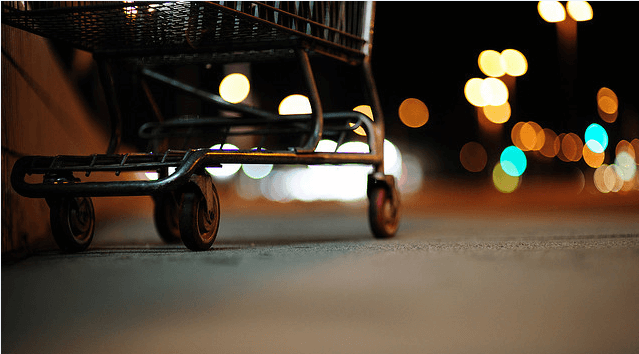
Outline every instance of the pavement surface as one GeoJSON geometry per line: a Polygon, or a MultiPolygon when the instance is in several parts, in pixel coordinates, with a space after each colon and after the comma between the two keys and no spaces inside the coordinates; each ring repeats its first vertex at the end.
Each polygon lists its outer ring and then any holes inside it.
{"type": "Polygon", "coordinates": [[[618,202],[577,207],[568,202],[547,207],[542,203],[489,204],[491,199],[478,194],[474,204],[466,200],[450,201],[437,208],[425,200],[407,201],[398,237],[390,240],[373,240],[366,221],[366,205],[267,203],[260,208],[251,203],[224,208],[217,241],[209,252],[190,252],[181,245],[163,245],[157,236],[150,215],[131,215],[99,224],[94,242],[88,251],[71,255],[45,250],[2,268],[2,353],[511,353],[639,353],[639,219],[635,197],[618,202]]]}

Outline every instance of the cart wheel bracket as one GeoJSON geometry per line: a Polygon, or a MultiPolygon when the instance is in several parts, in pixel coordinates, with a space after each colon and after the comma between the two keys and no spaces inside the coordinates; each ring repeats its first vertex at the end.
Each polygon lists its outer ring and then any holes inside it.
{"type": "Polygon", "coordinates": [[[400,203],[399,193],[396,187],[395,179],[393,175],[387,175],[380,172],[376,172],[368,175],[367,195],[370,199],[370,193],[373,189],[381,187],[387,190],[391,199],[394,208],[398,208],[400,203]]]}

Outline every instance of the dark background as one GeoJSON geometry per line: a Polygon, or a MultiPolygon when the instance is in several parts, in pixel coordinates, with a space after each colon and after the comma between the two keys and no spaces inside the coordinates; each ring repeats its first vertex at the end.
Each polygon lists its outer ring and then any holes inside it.
{"type": "Polygon", "coordinates": [[[510,130],[517,121],[535,121],[545,128],[553,129],[557,134],[573,132],[581,136],[590,123],[596,122],[604,125],[610,136],[610,144],[639,137],[637,114],[639,71],[636,52],[639,27],[635,17],[639,9],[637,2],[591,2],[594,16],[591,21],[577,23],[576,57],[573,63],[568,62],[559,49],[557,25],[543,21],[537,10],[537,2],[377,2],[372,61],[380,95],[385,107],[388,137],[406,138],[410,149],[433,148],[446,166],[444,173],[463,173],[457,157],[463,143],[480,138],[475,108],[465,99],[463,89],[466,82],[473,77],[486,78],[477,65],[478,56],[484,50],[491,49],[499,52],[509,48],[519,50],[527,57],[528,73],[516,79],[516,90],[509,99],[513,111],[510,120],[504,124],[500,149],[512,144],[509,138],[510,130]],[[428,106],[430,117],[428,124],[414,130],[401,125],[397,116],[398,105],[407,97],[419,98],[428,106]],[[603,86],[613,89],[619,99],[619,117],[614,124],[603,123],[597,114],[596,93],[603,86]]]}

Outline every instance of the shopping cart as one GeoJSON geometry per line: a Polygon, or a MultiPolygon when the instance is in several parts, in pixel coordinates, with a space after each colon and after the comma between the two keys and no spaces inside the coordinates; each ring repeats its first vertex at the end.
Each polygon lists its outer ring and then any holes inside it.
{"type": "Polygon", "coordinates": [[[211,176],[204,170],[225,163],[256,164],[331,165],[354,164],[373,165],[373,172],[368,176],[369,219],[372,232],[377,239],[395,236],[399,220],[399,196],[393,176],[384,174],[383,156],[384,130],[382,110],[371,71],[370,56],[375,5],[371,2],[225,2],[3,2],[2,23],[91,52],[98,66],[111,120],[111,140],[106,153],[83,156],[28,156],[20,158],[13,167],[11,181],[14,190],[25,197],[46,199],[49,206],[52,234],[61,249],[68,252],[84,251],[92,241],[95,225],[95,215],[91,197],[151,195],[154,200],[154,220],[161,239],[170,242],[181,240],[191,251],[208,250],[216,237],[220,218],[219,197],[211,176]],[[298,61],[312,109],[310,114],[283,115],[241,103],[229,103],[217,95],[166,74],[156,68],[167,64],[255,62],[284,58],[298,61]],[[367,103],[371,106],[375,121],[356,111],[324,112],[309,57],[333,58],[358,70],[367,103]],[[147,122],[139,128],[139,135],[154,143],[143,153],[115,153],[121,138],[123,106],[117,100],[118,89],[112,76],[115,65],[122,67],[133,68],[157,117],[157,121],[147,122]],[[165,120],[148,86],[149,81],[188,94],[233,115],[221,114],[213,118],[185,117],[165,120]],[[341,144],[359,127],[364,128],[369,152],[360,153],[316,152],[320,139],[331,137],[341,144]],[[195,137],[215,135],[222,143],[220,149],[190,146],[184,149],[167,148],[164,142],[173,138],[195,137]],[[224,145],[227,138],[236,135],[259,136],[262,140],[257,149],[225,150],[224,145]],[[268,149],[263,137],[283,134],[288,137],[301,137],[291,147],[268,149]],[[133,172],[158,172],[157,180],[121,180],[120,173],[133,172]],[[91,181],[91,173],[109,172],[109,181],[91,181]],[[43,176],[36,180],[30,175],[43,176]]]}

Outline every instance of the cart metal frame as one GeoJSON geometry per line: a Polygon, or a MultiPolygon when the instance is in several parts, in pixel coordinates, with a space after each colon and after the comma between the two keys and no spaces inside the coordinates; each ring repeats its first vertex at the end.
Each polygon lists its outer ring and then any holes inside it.
{"type": "MultiPolygon", "coordinates": [[[[170,242],[181,240],[191,250],[208,250],[215,239],[219,222],[219,198],[211,177],[204,172],[205,167],[219,167],[223,163],[262,164],[371,164],[374,169],[368,180],[369,220],[373,235],[378,238],[394,237],[399,221],[399,196],[393,176],[384,174],[383,156],[384,124],[382,109],[372,74],[370,59],[375,7],[373,2],[271,2],[194,2],[74,3],[67,7],[49,6],[45,3],[3,3],[3,23],[49,38],[64,41],[77,48],[92,52],[98,65],[111,119],[111,139],[106,153],[86,156],[28,156],[20,158],[13,167],[11,181],[14,190],[25,197],[46,199],[51,209],[51,225],[54,238],[63,251],[72,252],[85,250],[92,240],[95,220],[91,197],[151,195],[155,201],[155,222],[161,237],[170,242]],[[247,129],[237,134],[254,135],[282,133],[301,134],[306,137],[302,143],[287,150],[216,150],[197,148],[149,153],[115,154],[122,130],[121,108],[117,100],[117,89],[112,76],[112,64],[133,61],[142,77],[192,95],[223,109],[241,114],[242,119],[220,117],[163,121],[158,113],[158,122],[144,124],[138,132],[141,137],[153,140],[184,134],[188,131],[229,131],[230,127],[242,126],[247,129]],[[312,110],[312,114],[283,116],[246,105],[226,102],[219,96],[155,71],[150,63],[167,60],[177,63],[199,60],[224,62],[245,61],[257,58],[295,55],[302,70],[312,110]],[[324,112],[308,55],[328,56],[360,68],[362,81],[375,121],[357,112],[324,112]],[[338,135],[341,143],[346,134],[360,126],[366,131],[369,153],[314,152],[317,144],[328,132],[338,135]],[[158,171],[158,180],[123,181],[116,179],[122,171],[158,171]],[[116,178],[108,182],[83,182],[74,174],[83,173],[88,178],[92,172],[113,172],[116,178]],[[43,175],[41,183],[26,182],[26,175],[43,175]],[[176,168],[170,175],[169,168],[176,168]]],[[[154,105],[153,96],[148,94],[149,102],[154,105]]]]}

